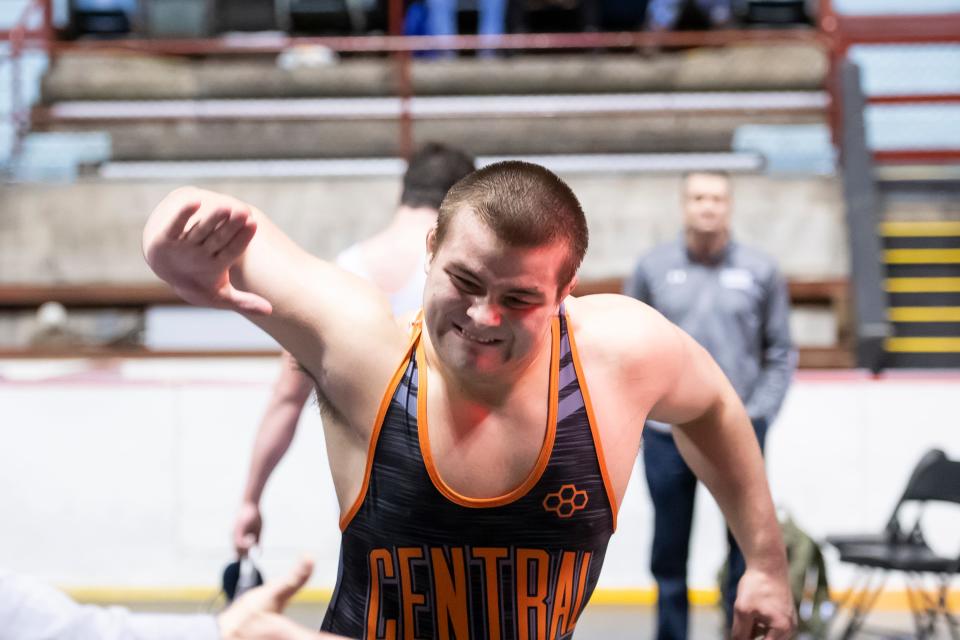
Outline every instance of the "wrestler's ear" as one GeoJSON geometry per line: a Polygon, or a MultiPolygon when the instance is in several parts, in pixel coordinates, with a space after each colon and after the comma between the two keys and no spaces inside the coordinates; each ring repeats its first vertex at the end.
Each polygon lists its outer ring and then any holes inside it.
{"type": "Polygon", "coordinates": [[[437,230],[435,226],[426,234],[426,251],[425,270],[429,272],[429,267],[435,255],[437,246],[436,245],[437,241],[436,236],[437,230]]]}
{"type": "Polygon", "coordinates": [[[560,292],[558,299],[559,302],[562,302],[565,298],[569,296],[575,287],[578,281],[577,275],[574,275],[569,282],[560,292]]]}

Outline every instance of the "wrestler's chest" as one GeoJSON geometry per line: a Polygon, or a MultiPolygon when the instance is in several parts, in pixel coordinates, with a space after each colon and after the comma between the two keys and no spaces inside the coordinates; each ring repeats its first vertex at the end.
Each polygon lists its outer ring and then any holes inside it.
{"type": "Polygon", "coordinates": [[[491,417],[466,427],[438,420],[428,424],[429,442],[421,444],[428,456],[443,482],[459,494],[472,498],[487,498],[498,497],[513,491],[534,474],[538,466],[549,454],[547,438],[547,412],[535,413],[524,423],[491,417]]]}

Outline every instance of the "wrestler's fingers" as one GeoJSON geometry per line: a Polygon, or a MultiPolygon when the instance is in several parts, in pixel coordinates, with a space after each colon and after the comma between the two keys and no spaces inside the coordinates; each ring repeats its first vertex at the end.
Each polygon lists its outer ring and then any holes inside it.
{"type": "Polygon", "coordinates": [[[228,240],[214,257],[223,265],[229,265],[236,261],[244,252],[255,235],[257,227],[256,222],[251,218],[247,218],[239,230],[234,233],[232,237],[228,240]]]}
{"type": "Polygon", "coordinates": [[[171,240],[176,240],[180,238],[184,231],[188,222],[201,205],[199,201],[192,201],[182,206],[178,213],[168,223],[164,231],[164,235],[171,240]]]}
{"type": "Polygon", "coordinates": [[[768,640],[789,640],[793,635],[795,625],[791,619],[787,618],[765,625],[763,629],[765,633],[762,637],[768,640]]]}
{"type": "Polygon", "coordinates": [[[203,248],[207,250],[211,255],[216,255],[226,247],[236,234],[242,229],[248,218],[247,212],[237,211],[232,211],[227,219],[211,233],[207,237],[202,244],[203,248]]]}
{"type": "Polygon", "coordinates": [[[752,616],[737,610],[735,606],[731,630],[731,640],[752,640],[750,632],[752,631],[754,621],[752,616]]]}
{"type": "Polygon", "coordinates": [[[212,211],[202,212],[197,221],[192,227],[187,230],[183,237],[188,242],[199,245],[205,241],[215,230],[219,226],[229,218],[230,212],[229,208],[219,207],[212,211]]]}
{"type": "Polygon", "coordinates": [[[774,636],[774,630],[766,625],[759,623],[753,623],[750,635],[750,639],[765,640],[773,640],[779,636],[774,636]]]}

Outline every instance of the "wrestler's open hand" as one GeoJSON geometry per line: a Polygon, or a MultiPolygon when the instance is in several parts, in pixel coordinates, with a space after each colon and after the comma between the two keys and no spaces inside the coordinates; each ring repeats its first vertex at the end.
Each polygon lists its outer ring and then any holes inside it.
{"type": "Polygon", "coordinates": [[[796,625],[796,614],[792,595],[785,575],[780,572],[773,574],[748,568],[739,582],[734,609],[731,636],[732,640],[750,640],[761,637],[765,640],[785,640],[792,638],[796,625]]]}
{"type": "Polygon", "coordinates": [[[256,314],[269,314],[272,309],[270,303],[262,297],[236,289],[230,281],[229,270],[241,257],[256,233],[256,223],[248,206],[237,200],[220,194],[193,188],[182,188],[172,192],[158,205],[149,218],[143,233],[143,252],[148,264],[158,276],[170,284],[178,295],[193,304],[256,314]]]}

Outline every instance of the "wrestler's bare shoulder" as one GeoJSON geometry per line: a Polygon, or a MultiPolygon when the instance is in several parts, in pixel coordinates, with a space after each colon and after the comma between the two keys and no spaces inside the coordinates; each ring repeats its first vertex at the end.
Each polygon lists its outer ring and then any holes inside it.
{"type": "Polygon", "coordinates": [[[613,294],[599,294],[575,298],[568,298],[565,303],[572,330],[582,357],[591,361],[615,363],[622,374],[639,367],[649,371],[651,363],[656,362],[661,371],[664,362],[671,360],[676,350],[680,348],[680,336],[677,328],[651,307],[631,297],[613,294]]]}
{"type": "Polygon", "coordinates": [[[628,296],[613,294],[597,294],[574,298],[568,298],[565,302],[572,328],[576,331],[578,341],[583,344],[589,343],[598,348],[610,347],[621,351],[626,347],[636,348],[646,351],[657,346],[662,339],[670,340],[676,328],[657,311],[646,304],[628,296]]]}

